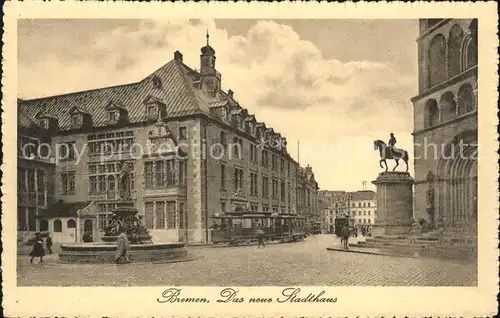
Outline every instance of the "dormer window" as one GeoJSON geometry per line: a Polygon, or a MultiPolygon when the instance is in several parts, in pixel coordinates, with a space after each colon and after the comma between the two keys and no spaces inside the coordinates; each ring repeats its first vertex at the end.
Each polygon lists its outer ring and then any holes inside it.
{"type": "Polygon", "coordinates": [[[147,105],[147,110],[146,108],[147,116],[150,119],[156,119],[157,115],[157,109],[156,105],[147,105]]]}
{"type": "Polygon", "coordinates": [[[122,120],[126,120],[128,117],[128,112],[126,108],[122,105],[118,103],[111,101],[106,108],[107,114],[107,120],[108,124],[116,124],[120,121],[122,120]]]}
{"type": "Polygon", "coordinates": [[[151,95],[144,101],[145,107],[145,113],[148,120],[155,120],[159,118],[157,117],[161,117],[164,118],[166,115],[166,106],[163,102],[162,98],[151,95]]]}
{"type": "Polygon", "coordinates": [[[82,118],[81,114],[73,114],[71,117],[71,124],[73,128],[77,128],[81,126],[82,124],[82,118]]]}
{"type": "Polygon", "coordinates": [[[162,87],[162,82],[160,78],[156,76],[154,76],[152,80],[153,87],[157,89],[161,89],[162,87]]]}
{"type": "Polygon", "coordinates": [[[108,110],[108,122],[117,122],[119,119],[119,111],[115,109],[111,109],[113,110],[108,110]]]}
{"type": "Polygon", "coordinates": [[[42,118],[38,120],[38,123],[41,128],[48,129],[49,127],[49,119],[47,118],[42,118]]]}

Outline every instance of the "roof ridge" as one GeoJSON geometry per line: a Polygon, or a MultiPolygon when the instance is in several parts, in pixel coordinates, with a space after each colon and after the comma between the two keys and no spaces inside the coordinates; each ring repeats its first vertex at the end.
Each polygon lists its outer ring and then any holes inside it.
{"type": "Polygon", "coordinates": [[[40,101],[55,98],[59,98],[77,94],[79,94],[91,92],[95,92],[103,90],[129,86],[141,84],[142,80],[141,81],[124,84],[115,85],[98,88],[96,88],[85,90],[77,91],[61,94],[42,97],[35,98],[31,99],[22,99],[18,98],[18,102],[21,103],[27,102],[40,101]]]}

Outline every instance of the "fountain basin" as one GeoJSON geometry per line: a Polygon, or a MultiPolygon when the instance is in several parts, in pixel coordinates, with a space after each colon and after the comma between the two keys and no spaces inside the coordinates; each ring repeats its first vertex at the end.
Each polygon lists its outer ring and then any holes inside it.
{"type": "MultiPolygon", "coordinates": [[[[67,263],[113,263],[115,258],[115,253],[117,248],[116,244],[110,243],[84,243],[82,244],[65,244],[61,245],[61,250],[59,254],[59,261],[67,263]]],[[[157,262],[179,260],[187,258],[187,250],[184,243],[161,243],[159,244],[131,244],[129,250],[130,260],[133,262],[157,262]]]]}
{"type": "MultiPolygon", "coordinates": [[[[102,241],[108,243],[112,242],[116,242],[118,239],[118,235],[102,235],[101,238],[102,241]]],[[[150,234],[141,234],[140,236],[139,234],[135,240],[141,242],[150,241],[152,237],[150,234]]],[[[129,238],[130,242],[131,241],[133,240],[129,238]]]]}

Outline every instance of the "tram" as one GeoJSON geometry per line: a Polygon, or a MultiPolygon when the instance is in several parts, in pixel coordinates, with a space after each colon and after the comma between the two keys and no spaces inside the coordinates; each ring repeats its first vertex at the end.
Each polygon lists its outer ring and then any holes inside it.
{"type": "Polygon", "coordinates": [[[237,245],[241,243],[249,243],[257,240],[257,235],[263,235],[265,239],[275,241],[289,242],[303,240],[306,236],[306,229],[304,217],[291,214],[261,213],[250,212],[248,213],[231,213],[212,216],[213,222],[211,240],[213,244],[218,244],[225,243],[233,245],[237,245]]]}

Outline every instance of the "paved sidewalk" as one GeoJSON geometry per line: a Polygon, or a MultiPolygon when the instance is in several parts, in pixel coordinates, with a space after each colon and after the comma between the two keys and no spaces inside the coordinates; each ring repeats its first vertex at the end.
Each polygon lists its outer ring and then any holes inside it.
{"type": "Polygon", "coordinates": [[[317,235],[308,237],[305,241],[293,243],[269,245],[264,248],[253,246],[243,246],[231,248],[188,247],[189,253],[198,259],[192,261],[179,263],[159,264],[126,264],[122,265],[108,264],[60,264],[56,255],[47,255],[44,264],[29,264],[29,257],[24,255],[18,256],[17,269],[17,278],[19,286],[160,286],[183,285],[214,286],[294,286],[298,285],[341,286],[475,286],[477,282],[477,264],[457,261],[398,257],[327,251],[328,247],[339,244],[339,240],[332,235],[317,235]]]}

